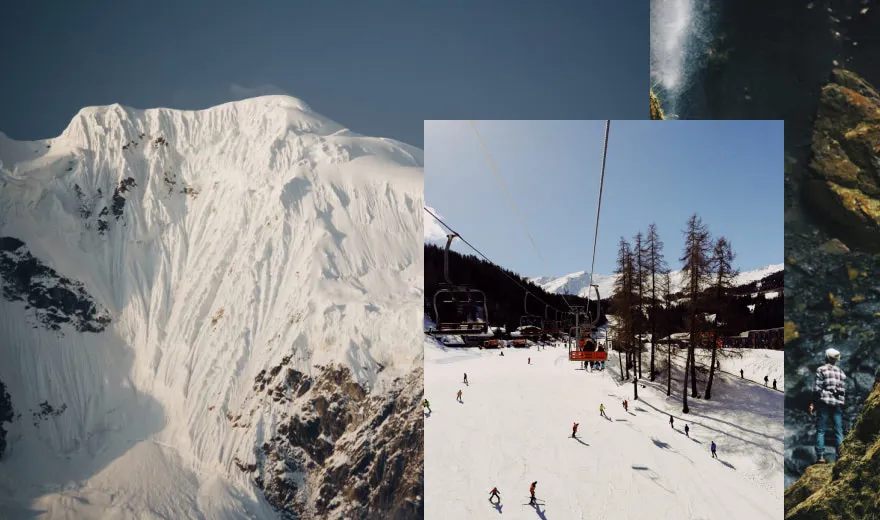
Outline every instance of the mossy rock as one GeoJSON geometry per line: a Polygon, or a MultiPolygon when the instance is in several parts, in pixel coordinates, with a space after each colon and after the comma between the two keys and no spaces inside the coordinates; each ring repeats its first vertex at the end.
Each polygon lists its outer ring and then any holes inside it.
{"type": "Polygon", "coordinates": [[[786,490],[784,501],[787,520],[844,520],[880,517],[880,387],[878,378],[873,390],[865,404],[855,426],[845,439],[840,451],[840,460],[834,465],[816,465],[809,468],[799,480],[786,490]]]}
{"type": "Polygon", "coordinates": [[[650,118],[653,120],[663,120],[665,119],[663,111],[661,107],[659,99],[658,99],[651,89],[650,94],[650,118]]]}

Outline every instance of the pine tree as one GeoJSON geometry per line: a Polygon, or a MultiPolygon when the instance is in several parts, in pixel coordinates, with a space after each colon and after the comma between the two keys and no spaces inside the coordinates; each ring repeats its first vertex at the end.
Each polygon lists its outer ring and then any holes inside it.
{"type": "Polygon", "coordinates": [[[711,392],[716,364],[717,342],[719,335],[719,320],[723,310],[727,308],[728,294],[738,273],[733,266],[735,255],[729,242],[725,237],[721,237],[714,243],[711,265],[713,272],[713,302],[715,309],[715,327],[713,328],[711,365],[705,393],[705,399],[711,399],[711,392]]]}
{"type": "Polygon", "coordinates": [[[651,342],[650,365],[650,378],[653,382],[655,378],[655,341],[657,332],[658,310],[658,298],[661,293],[661,289],[658,285],[658,276],[666,272],[667,268],[663,253],[663,245],[657,233],[656,224],[653,223],[649,226],[646,247],[646,253],[647,273],[650,277],[648,288],[648,295],[650,299],[650,324],[651,342]]]}
{"type": "MultiPolygon", "coordinates": [[[[671,278],[668,271],[663,271],[659,277],[662,293],[665,301],[666,309],[671,305],[671,278]]],[[[669,338],[666,345],[667,353],[667,396],[671,396],[671,351],[672,347],[671,338],[669,338]]],[[[664,320],[662,323],[664,337],[671,336],[672,327],[669,321],[670,312],[664,312],[664,320]]]]}
{"type": "Polygon", "coordinates": [[[683,262],[684,292],[689,300],[689,335],[688,356],[683,393],[683,413],[689,413],[689,408],[687,402],[687,389],[689,378],[692,386],[692,397],[698,397],[697,389],[695,359],[694,351],[697,340],[699,298],[703,288],[707,286],[711,279],[710,260],[711,248],[710,235],[708,229],[699,217],[695,213],[689,220],[685,232],[685,246],[683,256],[679,259],[683,262]]]}
{"type": "Polygon", "coordinates": [[[636,364],[637,378],[642,379],[643,323],[644,310],[643,301],[643,295],[645,264],[645,253],[642,234],[640,230],[634,237],[633,253],[634,275],[634,291],[636,298],[636,307],[634,311],[636,316],[635,325],[635,331],[637,335],[635,346],[637,359],[636,364]]]}
{"type": "Polygon", "coordinates": [[[629,378],[630,358],[632,351],[633,343],[632,339],[633,333],[633,317],[632,310],[634,302],[633,289],[633,254],[629,243],[622,236],[619,243],[616,273],[617,277],[615,281],[612,300],[618,320],[615,329],[615,337],[627,356],[625,380],[629,378]]]}

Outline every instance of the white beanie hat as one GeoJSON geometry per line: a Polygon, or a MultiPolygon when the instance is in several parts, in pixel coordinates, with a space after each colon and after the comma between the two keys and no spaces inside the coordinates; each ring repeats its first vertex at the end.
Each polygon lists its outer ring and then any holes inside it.
{"type": "Polygon", "coordinates": [[[835,362],[839,360],[841,355],[839,351],[833,348],[830,348],[825,351],[825,357],[828,362],[835,362]]]}

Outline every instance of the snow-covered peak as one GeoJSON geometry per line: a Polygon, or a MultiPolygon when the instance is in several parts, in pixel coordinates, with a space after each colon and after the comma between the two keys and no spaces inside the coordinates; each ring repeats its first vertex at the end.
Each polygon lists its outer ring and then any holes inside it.
{"type": "MultiPolygon", "coordinates": [[[[564,294],[574,294],[584,297],[588,297],[589,273],[583,270],[559,277],[537,277],[529,280],[551,293],[564,294]]],[[[784,264],[773,264],[757,269],[743,272],[738,275],[735,281],[735,286],[742,286],[762,279],[772,274],[784,270],[784,264]]],[[[617,275],[611,275],[593,274],[593,284],[599,285],[599,291],[602,298],[608,298],[613,292],[617,275]]],[[[682,271],[672,271],[670,275],[673,293],[681,290],[684,284],[684,279],[682,271]]],[[[589,296],[594,297],[595,293],[589,290],[589,296]]]]}
{"type": "MultiPolygon", "coordinates": [[[[58,138],[19,142],[0,135],[0,379],[21,418],[7,425],[9,446],[0,471],[0,494],[6,494],[6,482],[22,482],[22,489],[61,489],[71,482],[86,482],[108,494],[130,489],[115,507],[166,512],[164,502],[223,504],[232,509],[241,491],[204,498],[200,485],[218,476],[250,491],[260,487],[275,506],[321,518],[349,517],[361,506],[384,512],[420,507],[421,424],[415,410],[421,390],[422,345],[419,319],[423,296],[422,211],[423,201],[423,153],[416,148],[388,139],[359,136],[315,112],[296,98],[271,94],[197,111],[131,108],[118,105],[81,109],[58,138]],[[386,490],[344,496],[342,490],[357,487],[358,471],[375,471],[386,490]],[[405,479],[375,454],[402,452],[407,443],[405,479]],[[332,489],[340,501],[327,505],[318,495],[332,489]],[[274,471],[282,459],[290,471],[274,471]]],[[[64,508],[70,518],[114,516],[108,509],[89,516],[52,494],[44,509],[64,508]]],[[[216,518],[249,516],[237,509],[225,516],[204,508],[190,515],[216,518]]]]}

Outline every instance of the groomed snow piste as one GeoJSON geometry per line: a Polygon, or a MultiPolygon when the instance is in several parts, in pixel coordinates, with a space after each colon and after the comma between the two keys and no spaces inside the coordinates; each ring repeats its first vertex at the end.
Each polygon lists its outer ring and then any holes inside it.
{"type": "Polygon", "coordinates": [[[715,381],[712,400],[690,399],[690,414],[681,414],[681,368],[673,361],[673,398],[665,395],[665,377],[639,388],[639,401],[632,400],[633,382],[620,382],[617,353],[611,353],[604,372],[591,372],[568,360],[565,346],[522,349],[487,350],[447,348],[425,339],[425,394],[433,411],[425,419],[426,519],[601,519],[702,520],[777,519],[782,517],[783,394],[737,377],[741,367],[748,373],[777,374],[782,389],[782,352],[744,350],[741,357],[721,360],[722,370],[736,375],[720,374],[715,381]],[[529,506],[529,484],[537,480],[538,507],[529,506]],[[498,487],[503,498],[499,508],[488,501],[491,488],[498,487]],[[712,459],[709,447],[713,440],[718,444],[718,459],[712,459]],[[574,421],[580,423],[576,440],[570,437],[574,421]],[[605,405],[608,419],[599,416],[600,403],[605,405]],[[463,391],[463,404],[456,401],[457,390],[463,391]],[[623,399],[629,399],[629,413],[622,408],[623,399]],[[690,425],[690,439],[684,435],[684,424],[690,425]],[[670,412],[675,419],[674,429],[668,423],[670,412]],[[469,386],[462,382],[467,372],[469,386]]]}

